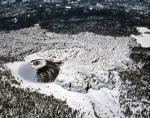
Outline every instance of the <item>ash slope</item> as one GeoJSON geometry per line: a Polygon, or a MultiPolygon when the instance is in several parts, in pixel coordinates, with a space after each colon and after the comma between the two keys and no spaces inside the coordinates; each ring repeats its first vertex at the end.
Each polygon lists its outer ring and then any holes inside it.
{"type": "MultiPolygon", "coordinates": [[[[142,98],[144,102],[140,102],[141,106],[143,103],[144,107],[136,106],[141,98],[136,100],[135,105],[136,109],[132,109],[132,98],[137,97],[136,93],[132,94],[130,98],[128,97],[130,92],[134,86],[138,86],[139,83],[144,83],[146,79],[145,77],[149,77],[148,73],[143,75],[144,81],[140,81],[137,83],[131,84],[129,89],[122,89],[127,86],[124,80],[132,82],[132,78],[133,78],[130,74],[134,75],[134,73],[139,72],[138,66],[139,67],[143,68],[142,63],[135,62],[130,59],[130,55],[134,53],[133,47],[137,47],[139,49],[140,44],[137,44],[135,39],[128,37],[114,37],[97,35],[92,33],[83,33],[75,35],[59,34],[48,32],[37,27],[33,27],[10,32],[10,33],[1,32],[1,63],[12,62],[21,60],[21,64],[28,60],[33,60],[39,58],[43,58],[50,59],[56,61],[61,61],[65,63],[60,67],[61,69],[59,74],[54,83],[47,85],[43,85],[43,86],[35,84],[32,86],[30,86],[31,92],[37,90],[35,93],[39,96],[50,96],[52,93],[56,99],[63,99],[59,102],[62,102],[66,97],[66,102],[72,109],[76,109],[77,112],[72,111],[70,115],[76,114],[75,117],[77,117],[77,115],[85,117],[103,117],[107,116],[112,117],[118,117],[122,116],[125,117],[134,115],[139,116],[140,113],[144,113],[148,116],[147,112],[150,107],[147,107],[149,98],[148,97],[149,93],[141,94],[142,98]],[[89,82],[91,88],[87,89],[83,86],[85,82],[89,82]],[[126,97],[122,96],[122,91],[126,96],[126,97]],[[119,75],[116,73],[120,73],[119,75]],[[145,100],[143,99],[145,96],[145,100]],[[41,88],[38,90],[36,89],[41,88]]],[[[50,104],[55,107],[53,112],[56,117],[60,117],[57,109],[61,109],[59,105],[60,104],[54,105],[42,98],[46,104],[50,104]]],[[[11,82],[18,83],[19,79],[16,80],[13,76],[9,77],[7,74],[6,77],[5,82],[11,82]]],[[[27,88],[29,87],[22,83],[20,83],[19,90],[24,91],[23,88],[27,88]]],[[[6,109],[2,110],[2,116],[6,110],[9,114],[8,110],[12,107],[5,108],[6,109]]],[[[18,104],[28,104],[30,102],[22,101],[18,104]]],[[[29,98],[33,103],[40,104],[34,101],[33,99],[29,98]]],[[[32,116],[37,114],[36,112],[29,114],[32,116]]],[[[48,117],[53,117],[53,115],[49,113],[48,117]]],[[[14,76],[17,78],[17,74],[16,72],[14,76]]],[[[42,106],[42,110],[47,107],[42,106]]],[[[69,114],[66,114],[66,117],[69,117],[69,114]]],[[[15,110],[20,113],[19,109],[15,110]]],[[[140,94],[142,90],[137,92],[140,94]]],[[[6,103],[2,100],[2,104],[6,103]]],[[[14,62],[17,64],[18,66],[18,62],[14,62]]],[[[12,65],[12,71],[14,68],[12,65]]],[[[135,78],[138,80],[141,78],[135,78]]],[[[1,90],[4,90],[3,86],[1,90]]],[[[16,96],[10,93],[12,96],[16,96]]],[[[5,95],[8,96],[7,92],[5,95]]],[[[10,101],[9,97],[7,100],[10,101]]],[[[31,93],[29,92],[27,95],[31,93]]]]}

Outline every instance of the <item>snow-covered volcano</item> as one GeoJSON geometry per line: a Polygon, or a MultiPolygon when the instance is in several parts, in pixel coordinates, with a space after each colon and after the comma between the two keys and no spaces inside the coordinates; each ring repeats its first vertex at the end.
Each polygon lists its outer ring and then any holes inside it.
{"type": "Polygon", "coordinates": [[[35,60],[29,61],[21,63],[21,64],[18,69],[18,75],[25,80],[32,82],[40,82],[45,83],[50,82],[54,82],[59,72],[59,66],[54,63],[54,62],[42,59],[37,59],[35,60]]]}
{"type": "Polygon", "coordinates": [[[148,5],[148,1],[141,1],[135,2],[135,0],[122,2],[123,0],[116,1],[98,0],[0,0],[0,86],[0,118],[11,117],[32,118],[36,117],[45,118],[99,118],[143,117],[144,118],[150,117],[149,112],[150,107],[149,103],[150,99],[149,89],[150,67],[150,48],[142,48],[145,47],[149,47],[149,30],[145,28],[137,28],[143,34],[139,36],[128,37],[132,34],[136,35],[139,34],[135,26],[150,27],[150,22],[149,18],[150,12],[147,11],[148,5]]]}
{"type": "MultiPolygon", "coordinates": [[[[74,35],[58,34],[53,33],[42,30],[37,27],[33,27],[35,28],[23,29],[22,28],[21,32],[30,32],[31,30],[35,32],[34,35],[36,35],[37,30],[42,32],[36,36],[32,35],[28,37],[20,35],[20,31],[18,32],[15,31],[10,34],[16,36],[19,32],[20,38],[19,43],[15,42],[13,43],[16,44],[23,42],[27,43],[30,49],[33,44],[41,46],[42,44],[44,50],[28,55],[27,54],[24,58],[25,61],[22,61],[5,64],[12,70],[12,74],[21,81],[21,87],[26,88],[30,88],[44,94],[49,95],[53,94],[57,98],[68,101],[66,102],[71,108],[79,110],[81,115],[88,118],[99,116],[103,117],[107,114],[108,117],[120,117],[119,90],[120,82],[118,72],[127,70],[134,67],[132,61],[129,57],[131,47],[138,46],[135,39],[130,37],[114,37],[97,35],[92,33],[87,33],[87,32],[74,35]],[[40,75],[39,78],[46,79],[46,83],[43,83],[43,81],[38,82],[38,75],[40,75]],[[53,78],[49,72],[58,74],[53,78]],[[38,35],[42,37],[42,38],[37,39],[38,35]],[[49,82],[49,77],[53,79],[49,82]],[[51,47],[48,50],[47,47],[51,47]],[[34,37],[34,39],[30,38],[34,37]],[[44,36],[44,40],[42,39],[44,36]]],[[[10,53],[14,55],[21,53],[22,50],[18,50],[15,52],[10,53]]],[[[18,49],[19,47],[22,45],[18,45],[18,49]]]]}

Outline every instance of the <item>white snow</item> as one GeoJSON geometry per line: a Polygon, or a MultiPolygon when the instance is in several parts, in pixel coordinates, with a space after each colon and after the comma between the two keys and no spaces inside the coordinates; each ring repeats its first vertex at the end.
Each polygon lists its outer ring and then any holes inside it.
{"type": "Polygon", "coordinates": [[[21,64],[18,69],[18,75],[22,78],[28,81],[34,82],[35,81],[37,80],[36,76],[36,71],[37,73],[36,69],[32,68],[30,62],[26,62],[22,64],[21,64]],[[35,79],[36,79],[36,80],[35,80],[35,79]]]}
{"type": "Polygon", "coordinates": [[[99,3],[98,3],[94,6],[98,9],[103,9],[105,7],[99,3]]]}
{"type": "Polygon", "coordinates": [[[148,28],[142,27],[137,27],[137,29],[141,34],[142,35],[134,36],[136,35],[131,35],[131,37],[133,37],[137,39],[137,43],[140,43],[142,47],[150,47],[150,30],[148,28]],[[149,34],[144,33],[146,32],[149,32],[149,34]]]}
{"type": "Polygon", "coordinates": [[[70,9],[72,7],[69,6],[65,6],[66,9],[70,9]]]}

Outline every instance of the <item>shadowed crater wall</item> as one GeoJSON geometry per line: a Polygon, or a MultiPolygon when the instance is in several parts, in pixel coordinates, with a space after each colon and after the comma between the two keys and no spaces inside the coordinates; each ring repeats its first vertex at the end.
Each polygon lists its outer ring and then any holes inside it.
{"type": "Polygon", "coordinates": [[[61,63],[62,62],[53,62],[48,60],[44,60],[38,59],[37,60],[33,60],[31,61],[31,65],[33,68],[37,68],[37,74],[36,72],[37,76],[37,82],[47,83],[50,82],[54,82],[59,73],[60,68],[59,67],[61,63]]]}

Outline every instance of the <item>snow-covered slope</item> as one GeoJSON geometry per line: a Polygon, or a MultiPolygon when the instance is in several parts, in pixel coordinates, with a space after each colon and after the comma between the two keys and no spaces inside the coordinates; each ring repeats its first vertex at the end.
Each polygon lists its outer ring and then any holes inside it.
{"type": "MultiPolygon", "coordinates": [[[[23,29],[19,31],[13,31],[9,34],[1,35],[1,37],[5,37],[9,40],[7,41],[12,40],[8,37],[19,35],[19,39],[14,42],[10,42],[10,46],[15,46],[14,48],[20,47],[23,45],[15,45],[25,41],[27,47],[20,50],[13,51],[9,54],[14,55],[19,55],[22,51],[29,47],[30,50],[32,44],[36,49],[36,45],[43,47],[43,50],[29,55],[25,53],[24,61],[9,63],[5,64],[12,70],[12,74],[21,81],[21,87],[25,88],[29,87],[34,89],[32,90],[38,90],[38,92],[48,95],[52,94],[57,98],[64,100],[66,99],[67,103],[71,108],[76,109],[80,111],[80,118],[82,114],[82,116],[87,118],[98,117],[120,117],[119,88],[121,83],[119,79],[118,72],[127,70],[132,67],[133,63],[129,57],[131,47],[137,46],[134,38],[126,37],[114,37],[97,35],[92,33],[87,32],[74,35],[62,34],[57,34],[49,32],[42,30],[37,27],[39,26],[27,29],[23,29]],[[61,61],[60,69],[59,73],[54,82],[48,83],[42,83],[33,81],[37,73],[35,67],[34,69],[31,61],[37,59],[42,59],[51,60],[57,62],[61,61]],[[35,32],[39,32],[38,34],[35,32]]],[[[3,52],[8,50],[0,50],[3,52]]]]}

